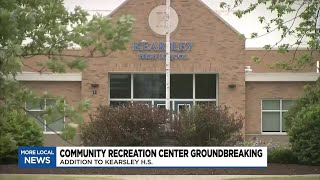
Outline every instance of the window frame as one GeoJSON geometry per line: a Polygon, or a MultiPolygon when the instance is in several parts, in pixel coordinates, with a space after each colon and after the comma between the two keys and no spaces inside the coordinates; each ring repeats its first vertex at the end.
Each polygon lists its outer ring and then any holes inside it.
{"type": "MultiPolygon", "coordinates": [[[[165,80],[165,74],[159,73],[129,73],[127,74],[131,74],[131,99],[138,99],[136,100],[143,99],[163,99],[166,97],[160,98],[162,97],[151,97],[153,98],[145,97],[135,97],[135,87],[138,87],[136,86],[135,85],[135,75],[163,75],[165,80]]],[[[164,89],[165,91],[165,87],[164,85],[164,89]]],[[[111,92],[110,90],[110,94],[111,96],[111,92]]],[[[164,94],[165,96],[165,92],[164,90],[164,94]]],[[[114,99],[116,98],[111,98],[114,99]]]]}
{"type": "Polygon", "coordinates": [[[192,73],[188,74],[184,73],[185,74],[181,73],[182,74],[178,73],[173,73],[170,75],[170,96],[172,96],[173,96],[174,92],[173,94],[173,89],[171,89],[172,85],[173,87],[172,83],[174,82],[172,79],[173,76],[176,75],[190,75],[191,77],[191,84],[188,85],[192,85],[191,86],[192,91],[190,95],[191,95],[190,98],[178,97],[172,98],[170,97],[170,99],[195,99],[195,74],[190,74],[192,73]]]}
{"type": "Polygon", "coordinates": [[[191,104],[187,103],[189,104],[182,104],[180,103],[176,105],[178,106],[177,113],[180,114],[180,106],[187,106],[187,111],[190,111],[191,107],[191,104]]]}
{"type": "MultiPolygon", "coordinates": [[[[27,109],[27,102],[25,102],[25,108],[27,112],[25,112],[29,117],[28,112],[42,112],[46,110],[47,106],[47,99],[44,99],[44,108],[42,109],[35,109],[33,110],[27,109]]],[[[45,119],[43,119],[44,122],[43,127],[44,125],[43,130],[43,134],[62,134],[62,131],[54,131],[56,132],[51,131],[47,131],[47,124],[45,119]]],[[[64,113],[63,118],[63,127],[65,128],[66,117],[64,113]]],[[[64,105],[66,103],[65,99],[64,101],[64,105]]],[[[34,120],[39,120],[37,119],[36,119],[34,120]]]]}
{"type": "MultiPolygon", "coordinates": [[[[211,99],[209,98],[197,98],[196,95],[197,97],[196,91],[197,87],[196,89],[197,86],[196,75],[213,75],[209,73],[194,73],[193,76],[193,99],[211,99]]],[[[219,77],[218,79],[218,74],[214,74],[215,76],[215,98],[212,99],[218,99],[218,92],[219,86],[218,88],[219,83],[218,81],[219,77]]]]}
{"type": "Polygon", "coordinates": [[[288,110],[283,110],[282,102],[285,101],[294,101],[294,99],[274,99],[264,98],[266,99],[261,99],[260,104],[260,115],[261,133],[263,135],[287,135],[287,131],[283,131],[282,129],[283,115],[284,112],[288,112],[288,110]],[[278,132],[264,132],[263,129],[263,112],[278,112],[280,117],[280,122],[279,120],[280,126],[280,131],[278,132]],[[276,110],[263,110],[263,101],[267,101],[270,100],[276,101],[280,101],[280,109],[276,110]]]}
{"type": "Polygon", "coordinates": [[[165,109],[166,104],[159,104],[161,103],[157,104],[157,108],[161,108],[164,107],[165,109]]]}
{"type": "MultiPolygon", "coordinates": [[[[124,72],[125,73],[114,73],[112,74],[123,75],[127,74],[130,75],[130,96],[129,100],[132,96],[133,97],[133,74],[129,74],[124,72]]],[[[107,78],[108,82],[108,93],[107,91],[109,99],[111,99],[111,75],[109,72],[108,76],[108,80],[107,78]]],[[[116,99],[118,98],[113,98],[116,99]]]]}

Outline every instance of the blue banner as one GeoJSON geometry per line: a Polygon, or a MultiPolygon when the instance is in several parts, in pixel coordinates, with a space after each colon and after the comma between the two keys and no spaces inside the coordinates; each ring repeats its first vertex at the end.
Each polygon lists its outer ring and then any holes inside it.
{"type": "Polygon", "coordinates": [[[223,168],[240,168],[267,167],[267,147],[184,147],[142,147],[18,147],[18,168],[91,168],[93,167],[98,168],[104,167],[105,168],[223,168]]]}
{"type": "Polygon", "coordinates": [[[56,147],[19,147],[18,150],[18,167],[21,168],[52,168],[56,167],[56,147]]]}

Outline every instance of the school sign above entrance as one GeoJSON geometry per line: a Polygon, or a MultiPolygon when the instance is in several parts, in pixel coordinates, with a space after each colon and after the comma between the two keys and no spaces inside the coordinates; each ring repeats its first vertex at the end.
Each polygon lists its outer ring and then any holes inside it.
{"type": "MultiPolygon", "coordinates": [[[[134,42],[133,46],[133,50],[135,51],[139,51],[138,56],[139,59],[144,60],[155,60],[159,59],[161,60],[165,60],[166,56],[165,49],[166,51],[166,43],[164,42],[145,42],[141,41],[143,42],[134,42]]],[[[185,52],[191,51],[193,46],[192,42],[188,41],[182,41],[178,42],[171,42],[170,44],[170,48],[172,52],[171,55],[171,59],[174,60],[183,60],[188,59],[188,54],[185,52]]]]}

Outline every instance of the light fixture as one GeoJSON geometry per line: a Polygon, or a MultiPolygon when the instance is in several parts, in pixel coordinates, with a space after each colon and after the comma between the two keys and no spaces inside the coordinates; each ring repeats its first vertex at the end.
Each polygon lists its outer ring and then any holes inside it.
{"type": "Polygon", "coordinates": [[[236,84],[229,84],[228,87],[232,89],[236,88],[236,84]]]}
{"type": "Polygon", "coordinates": [[[99,84],[91,84],[92,91],[92,95],[96,95],[97,93],[97,89],[99,86],[99,84]]]}
{"type": "Polygon", "coordinates": [[[245,73],[249,73],[252,72],[251,66],[245,66],[245,73]]]}

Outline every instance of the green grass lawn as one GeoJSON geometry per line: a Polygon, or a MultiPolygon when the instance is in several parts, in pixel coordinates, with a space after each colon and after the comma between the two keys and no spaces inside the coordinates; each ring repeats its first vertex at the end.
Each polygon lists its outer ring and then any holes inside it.
{"type": "Polygon", "coordinates": [[[61,175],[57,176],[52,175],[46,176],[48,175],[0,175],[0,179],[3,180],[120,180],[120,178],[119,178],[108,176],[101,177],[97,176],[72,176],[65,176],[61,175]]]}
{"type": "MultiPolygon", "coordinates": [[[[74,175],[24,175],[1,175],[0,173],[0,180],[61,180],[59,179],[66,180],[121,180],[120,178],[109,176],[84,176],[78,175],[80,176],[74,175]]],[[[242,178],[227,178],[230,180],[320,180],[320,176],[295,176],[289,177],[285,176],[287,177],[262,177],[242,178]]],[[[213,175],[211,179],[215,179],[213,175]]],[[[180,179],[182,178],[177,178],[180,179]]]]}
{"type": "Polygon", "coordinates": [[[250,178],[232,178],[228,180],[320,180],[320,176],[294,176],[290,177],[266,177],[250,178]]]}

